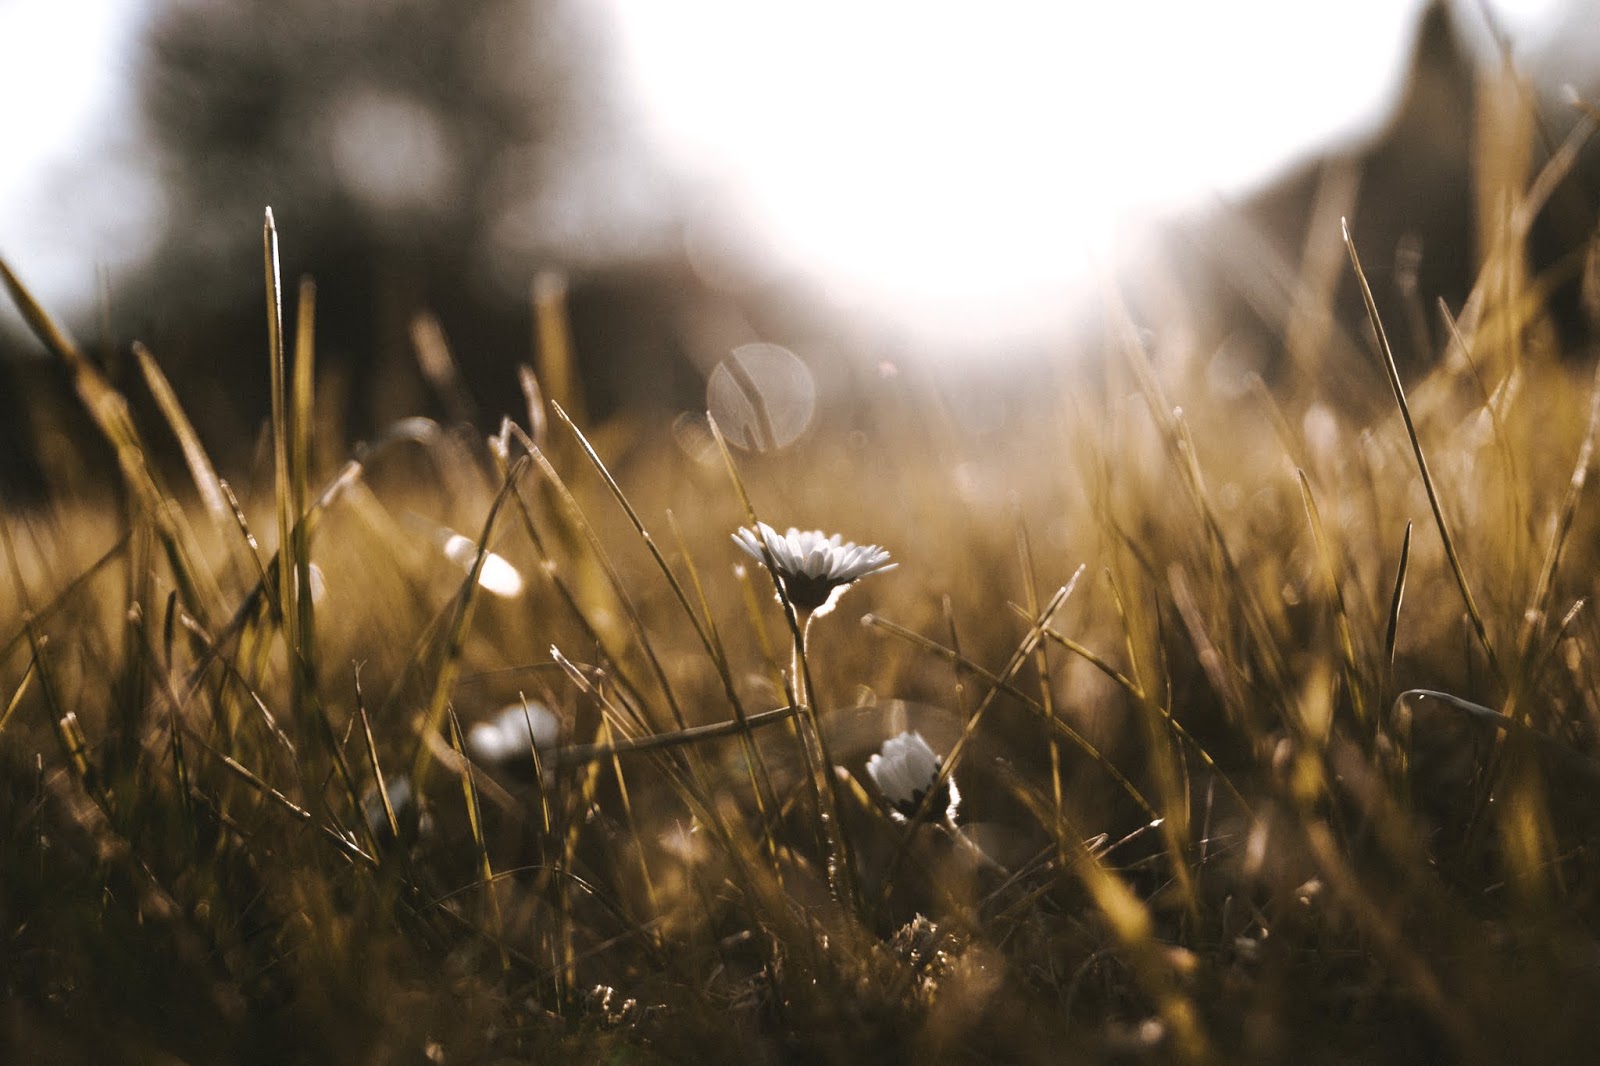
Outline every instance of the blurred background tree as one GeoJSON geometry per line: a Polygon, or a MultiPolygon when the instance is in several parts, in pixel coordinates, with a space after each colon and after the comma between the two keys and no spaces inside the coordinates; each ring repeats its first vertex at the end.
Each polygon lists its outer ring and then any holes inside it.
{"type": "MultiPolygon", "coordinates": [[[[540,275],[566,283],[566,308],[589,402],[595,412],[701,403],[708,362],[796,317],[791,301],[714,290],[688,263],[681,234],[689,194],[651,155],[621,95],[600,13],[575,0],[463,0],[459,2],[310,0],[152,0],[135,53],[140,110],[167,213],[149,253],[137,269],[111,279],[103,320],[73,323],[90,348],[100,332],[115,377],[125,345],[137,338],[154,350],[206,440],[226,460],[246,457],[268,406],[260,233],[264,207],[272,206],[282,240],[286,314],[292,323],[295,279],[309,275],[317,284],[317,350],[322,408],[349,436],[364,437],[398,417],[419,413],[480,416],[485,425],[523,408],[515,367],[533,358],[532,286],[540,275]],[[437,322],[462,371],[471,409],[431,394],[418,366],[412,330],[425,315],[437,322]]],[[[41,430],[65,433],[65,382],[57,367],[25,358],[4,360],[17,385],[1,391],[3,473],[17,488],[40,479],[31,454],[41,430]]],[[[37,349],[31,338],[13,337],[4,348],[37,349]]]]}
{"type": "MultiPolygon", "coordinates": [[[[604,43],[581,5],[562,0],[464,0],[456,4],[295,0],[265,5],[242,0],[164,3],[150,25],[141,88],[171,202],[172,219],[140,280],[115,301],[185,382],[186,368],[237,359],[241,368],[258,368],[264,317],[249,268],[258,258],[261,208],[272,204],[282,234],[286,283],[308,273],[319,285],[319,354],[333,376],[346,380],[355,432],[429,407],[416,372],[409,327],[418,314],[436,313],[480,400],[515,395],[515,364],[530,357],[529,281],[542,269],[575,273],[574,312],[585,348],[628,370],[595,377],[610,404],[672,388],[683,361],[665,324],[653,321],[648,290],[669,274],[677,191],[627,142],[628,127],[612,94],[604,43]],[[623,156],[641,160],[637,167],[616,166],[623,156]]],[[[218,406],[236,402],[240,383],[263,375],[245,373],[202,384],[227,390],[218,406]]]]}

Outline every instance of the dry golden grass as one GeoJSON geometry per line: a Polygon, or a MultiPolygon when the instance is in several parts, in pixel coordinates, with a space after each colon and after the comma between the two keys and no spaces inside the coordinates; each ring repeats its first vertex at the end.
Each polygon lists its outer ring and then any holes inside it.
{"type": "MultiPolygon", "coordinates": [[[[121,486],[56,485],[52,506],[0,516],[0,1049],[8,1062],[1037,1061],[1580,1061],[1596,1037],[1600,632],[1593,610],[1596,511],[1584,482],[1596,429],[1590,374],[1541,349],[1537,302],[1492,258],[1456,342],[1392,414],[1357,425],[1313,382],[1214,393],[1180,365],[1153,366],[1129,329],[1104,373],[1067,385],[1030,379],[989,397],[949,389],[915,371],[859,376],[796,445],[766,453],[722,451],[707,428],[646,420],[574,427],[536,392],[538,379],[575,396],[554,305],[543,307],[543,374],[526,376],[531,424],[484,436],[419,420],[352,454],[345,466],[318,461],[311,330],[274,327],[274,464],[241,501],[163,391],[156,356],[140,351],[166,422],[138,426],[105,376],[34,306],[9,270],[4,275],[29,321],[75,377],[83,432],[109,441],[121,486]],[[898,563],[807,626],[774,596],[774,581],[729,541],[753,516],[885,545],[898,563]],[[932,742],[962,797],[960,824],[890,817],[864,767],[903,728],[932,742]],[[486,766],[463,757],[472,726],[524,702],[560,721],[560,739],[486,766]],[[190,484],[169,483],[152,457],[177,442],[190,484]]],[[[280,307],[268,224],[269,315],[280,307]]]]}

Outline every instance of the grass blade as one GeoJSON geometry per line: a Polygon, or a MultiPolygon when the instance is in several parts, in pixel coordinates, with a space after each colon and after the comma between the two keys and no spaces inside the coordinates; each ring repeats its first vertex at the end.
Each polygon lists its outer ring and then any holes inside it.
{"type": "Polygon", "coordinates": [[[438,732],[449,712],[451,694],[460,669],[460,660],[480,587],[479,579],[499,513],[529,465],[529,459],[523,458],[513,465],[493,502],[485,519],[472,566],[457,594],[454,614],[446,633],[443,657],[426,713],[418,725],[418,735],[411,773],[412,787],[420,798],[431,765],[432,749],[425,738],[438,732]]]}
{"type": "Polygon", "coordinates": [[[1396,362],[1350,232],[1347,220],[1341,220],[1344,239],[1370,321],[1376,335],[1389,383],[1400,413],[1443,545],[1444,550],[1471,623],[1497,681],[1504,687],[1507,680],[1488,635],[1484,621],[1470,590],[1455,544],[1450,532],[1435,483],[1428,466],[1399,374],[1396,362]]]}
{"type": "Polygon", "coordinates": [[[1408,571],[1413,524],[1408,520],[1403,538],[1385,627],[1384,648],[1385,670],[1392,670],[1394,662],[1400,616],[1408,571]]]}

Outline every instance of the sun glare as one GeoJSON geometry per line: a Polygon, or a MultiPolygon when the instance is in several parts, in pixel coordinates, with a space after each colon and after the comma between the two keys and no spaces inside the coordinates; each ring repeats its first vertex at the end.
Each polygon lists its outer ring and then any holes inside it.
{"type": "Polygon", "coordinates": [[[981,6],[926,0],[821,0],[799,7],[731,0],[611,0],[631,88],[660,148],[713,192],[720,209],[741,212],[758,234],[840,303],[880,312],[913,333],[954,342],[1030,336],[1067,317],[1072,293],[1125,234],[1164,212],[1250,188],[1296,156],[1373,126],[1397,88],[1421,1],[1366,0],[1312,5],[1249,2],[1197,5],[1171,0],[1123,4],[1005,2],[981,6]]]}

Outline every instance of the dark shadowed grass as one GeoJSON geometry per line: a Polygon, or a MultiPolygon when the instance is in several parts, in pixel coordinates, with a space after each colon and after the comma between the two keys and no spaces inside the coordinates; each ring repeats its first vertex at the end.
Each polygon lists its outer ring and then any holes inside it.
{"type": "MultiPolygon", "coordinates": [[[[119,484],[54,484],[49,506],[0,512],[0,1059],[10,1062],[945,1061],[1417,1062],[1582,1061],[1600,1034],[1586,1005],[1600,995],[1600,627],[1590,606],[1600,517],[1588,492],[1600,388],[1558,359],[1515,277],[1496,275],[1451,322],[1451,349],[1427,378],[1403,384],[1351,246],[1375,331],[1371,384],[1393,396],[1394,416],[1354,425],[1318,387],[1209,389],[1203,374],[1149,358],[1130,326],[1103,374],[1068,388],[1039,379],[996,385],[1006,432],[965,410],[973,399],[909,369],[863,398],[833,399],[807,437],[786,449],[735,453],[713,421],[696,437],[641,419],[587,420],[556,285],[537,287],[538,370],[521,373],[528,425],[452,429],[408,419],[331,470],[315,393],[314,289],[301,285],[293,346],[283,336],[274,226],[264,232],[273,413],[271,491],[240,496],[216,471],[151,350],[134,350],[162,424],[138,426],[126,401],[5,266],[0,277],[83,401],[77,424],[112,445],[119,484]],[[888,546],[900,568],[865,578],[817,625],[729,536],[760,518],[888,546]],[[891,807],[866,765],[888,737],[913,729],[943,758],[925,790],[891,807]],[[472,730],[513,712],[527,743],[491,757],[473,747],[472,730]],[[172,444],[192,485],[163,482],[172,444]]],[[[468,412],[437,324],[416,334],[448,407],[468,412]]],[[[1500,259],[1524,233],[1513,211],[1500,259]]]]}

